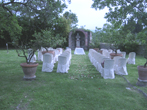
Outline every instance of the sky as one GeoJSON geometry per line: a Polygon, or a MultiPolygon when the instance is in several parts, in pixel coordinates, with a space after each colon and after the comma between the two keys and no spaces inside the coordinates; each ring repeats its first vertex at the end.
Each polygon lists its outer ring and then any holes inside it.
{"type": "Polygon", "coordinates": [[[89,29],[93,31],[95,30],[95,27],[101,28],[104,26],[102,25],[106,23],[106,19],[104,17],[106,12],[108,12],[108,9],[104,8],[106,9],[100,10],[96,10],[93,8],[91,8],[91,6],[93,2],[92,0],[71,0],[71,4],[66,3],[68,4],[68,8],[64,11],[68,11],[71,10],[71,12],[76,14],[78,19],[78,26],[80,29],[80,26],[84,26],[85,24],[85,29],[89,29]]]}

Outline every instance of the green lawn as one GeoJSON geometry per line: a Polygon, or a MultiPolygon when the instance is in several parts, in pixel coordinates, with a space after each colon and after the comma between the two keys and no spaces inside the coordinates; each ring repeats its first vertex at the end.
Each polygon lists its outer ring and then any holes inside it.
{"type": "MultiPolygon", "coordinates": [[[[0,50],[0,110],[147,110],[147,101],[143,95],[133,88],[127,89],[125,88],[130,87],[124,78],[118,75],[115,75],[115,79],[103,79],[96,69],[91,63],[88,57],[88,50],[85,55],[74,55],[72,50],[72,56],[71,65],[69,70],[67,74],[56,73],[57,67],[57,63],[55,64],[54,71],[51,73],[41,72],[42,66],[42,62],[38,62],[39,64],[36,74],[36,80],[28,81],[23,80],[23,72],[21,66],[20,68],[20,63],[25,62],[25,59],[17,56],[15,50],[9,50],[8,55],[6,50],[0,50]]],[[[133,85],[147,93],[147,87],[137,87],[136,84],[138,76],[137,65],[143,65],[145,61],[144,57],[136,56],[136,65],[127,65],[128,76],[124,76],[129,80],[129,82],[133,85]]]]}

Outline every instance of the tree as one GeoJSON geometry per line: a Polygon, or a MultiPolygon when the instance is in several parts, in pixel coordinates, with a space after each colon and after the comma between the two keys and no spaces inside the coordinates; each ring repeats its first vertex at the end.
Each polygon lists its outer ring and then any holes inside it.
{"type": "Polygon", "coordinates": [[[118,29],[119,28],[117,28],[112,24],[106,24],[108,23],[104,24],[102,29],[100,28],[96,28],[95,33],[93,35],[93,44],[98,45],[96,44],[102,43],[106,43],[110,46],[107,48],[111,48],[116,52],[118,51],[115,51],[119,48],[123,48],[129,44],[131,45],[132,44],[136,44],[137,40],[137,36],[129,30],[125,31],[127,30],[124,31],[124,27],[123,26],[118,29]]]}
{"type": "Polygon", "coordinates": [[[92,40],[90,44],[91,47],[94,48],[99,48],[100,44],[102,41],[101,39],[102,35],[101,36],[102,32],[102,29],[101,28],[97,28],[97,26],[95,32],[93,32],[92,36],[92,40]]]}
{"type": "Polygon", "coordinates": [[[146,7],[147,9],[147,4],[146,0],[104,0],[106,1],[102,0],[92,0],[94,1],[92,5],[93,8],[98,9],[104,9],[106,6],[109,10],[108,14],[107,12],[105,18],[107,18],[108,22],[114,23],[116,27],[118,27],[125,24],[129,24],[128,23],[129,20],[133,20],[133,21],[142,25],[146,27],[147,25],[146,17],[147,15],[146,7]]]}
{"type": "Polygon", "coordinates": [[[2,12],[2,14],[0,16],[3,19],[0,19],[0,27],[4,27],[0,29],[2,33],[2,31],[7,31],[11,34],[9,34],[12,38],[14,35],[10,33],[14,33],[18,32],[21,33],[21,28],[19,23],[18,25],[17,19],[18,15],[21,19],[25,18],[26,19],[27,17],[28,23],[26,24],[30,25],[34,25],[34,27],[36,27],[41,31],[43,29],[47,28],[48,24],[53,24],[55,19],[59,16],[60,13],[62,13],[63,9],[66,8],[66,4],[64,2],[63,4],[61,0],[54,1],[56,0],[34,0],[36,1],[30,0],[23,0],[19,1],[15,0],[2,0],[0,3],[0,8],[2,12]],[[8,28],[9,27],[5,24],[10,24],[10,28],[12,27],[18,27],[14,32],[12,28],[12,30],[8,28]],[[30,24],[30,20],[31,22],[34,18],[36,22],[40,22],[38,23],[30,24]],[[41,23],[41,28],[40,26],[41,23]],[[14,23],[11,23],[12,22],[14,23]]]}
{"type": "Polygon", "coordinates": [[[78,26],[77,25],[76,23],[78,23],[78,20],[76,14],[71,12],[71,9],[70,11],[66,11],[63,15],[66,19],[71,20],[71,27],[72,29],[78,26]]]}
{"type": "MultiPolygon", "coordinates": [[[[4,22],[0,23],[0,27],[4,27],[0,29],[3,32],[9,33],[9,35],[8,35],[11,39],[12,43],[16,48],[16,50],[18,46],[19,49],[17,50],[18,56],[26,58],[26,62],[29,63],[26,54],[27,49],[32,48],[33,50],[31,55],[33,56],[34,52],[42,46],[47,47],[51,46],[54,47],[58,46],[64,43],[65,43],[66,39],[67,36],[66,36],[70,29],[70,22],[60,15],[63,11],[64,8],[66,8],[66,4],[60,0],[23,0],[19,1],[15,0],[2,0],[2,2],[0,2],[0,9],[2,9],[2,14],[0,14],[0,17],[4,18],[0,20],[0,21],[4,20],[2,21],[4,22]],[[18,50],[22,50],[22,54],[20,55],[18,50]],[[7,26],[10,24],[9,28],[7,26]],[[17,28],[15,29],[15,27],[19,27],[17,28]],[[9,30],[6,29],[8,28],[9,30]],[[19,32],[17,31],[20,30],[19,32]]],[[[4,35],[4,33],[1,34],[4,35]]]]}

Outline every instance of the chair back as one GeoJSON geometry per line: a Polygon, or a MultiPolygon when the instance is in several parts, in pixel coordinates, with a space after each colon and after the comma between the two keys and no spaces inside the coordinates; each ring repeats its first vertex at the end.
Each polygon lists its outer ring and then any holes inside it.
{"type": "Polygon", "coordinates": [[[118,63],[118,59],[123,58],[119,56],[116,56],[112,59],[114,59],[114,65],[117,65],[118,63]]]}
{"type": "Polygon", "coordinates": [[[117,49],[117,53],[121,53],[120,49],[117,49]]]}
{"type": "Polygon", "coordinates": [[[51,63],[53,59],[53,54],[49,53],[45,53],[43,56],[43,62],[46,63],[51,63]]]}
{"type": "Polygon", "coordinates": [[[104,68],[107,69],[113,69],[114,67],[114,60],[112,59],[108,59],[106,60],[105,60],[104,64],[104,68]]]}
{"type": "Polygon", "coordinates": [[[135,58],[136,54],[135,52],[130,52],[129,55],[130,60],[131,59],[135,58]]]}
{"type": "Polygon", "coordinates": [[[118,67],[125,67],[127,62],[126,63],[126,58],[119,58],[118,61],[118,67]]]}
{"type": "Polygon", "coordinates": [[[126,54],[126,52],[121,52],[123,58],[125,58],[126,54]]]}

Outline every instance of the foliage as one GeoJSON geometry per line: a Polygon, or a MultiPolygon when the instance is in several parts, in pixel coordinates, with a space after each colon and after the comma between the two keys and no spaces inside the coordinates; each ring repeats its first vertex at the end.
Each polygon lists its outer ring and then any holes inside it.
{"type": "Polygon", "coordinates": [[[145,29],[138,33],[137,38],[138,38],[138,42],[144,46],[144,57],[146,60],[145,64],[144,65],[145,68],[147,64],[147,28],[145,28],[145,29]]]}
{"type": "Polygon", "coordinates": [[[139,1],[133,0],[105,0],[106,1],[100,0],[92,0],[94,1],[92,5],[93,8],[98,9],[104,9],[106,6],[109,10],[108,14],[107,12],[105,18],[107,18],[108,22],[114,23],[116,27],[119,27],[121,25],[127,24],[129,20],[132,20],[138,23],[144,25],[142,26],[146,26],[147,24],[146,18],[147,14],[146,10],[147,6],[146,8],[147,3],[146,0],[137,0],[139,1]]]}
{"type": "Polygon", "coordinates": [[[77,29],[81,30],[80,29],[85,31],[88,32],[94,33],[92,31],[88,29],[75,27],[75,29],[74,27],[71,31],[74,33],[77,29]]]}
{"type": "MultiPolygon", "coordinates": [[[[147,27],[147,22],[146,18],[147,14],[146,8],[147,10],[147,1],[145,0],[125,0],[93,0],[92,8],[99,9],[104,9],[106,7],[110,10],[108,11],[110,12],[106,13],[105,18],[107,18],[107,21],[112,23],[113,24],[115,28],[121,29],[123,33],[126,33],[125,38],[126,38],[126,42],[130,42],[131,39],[129,38],[133,38],[133,41],[141,43],[143,45],[144,43],[144,56],[147,60],[147,45],[146,47],[147,41],[146,37],[147,27]],[[139,39],[137,40],[136,41],[136,36],[139,39]]],[[[145,63],[144,66],[145,67],[147,63],[145,63]]],[[[120,35],[122,35],[121,33],[120,35]]]]}
{"type": "Polygon", "coordinates": [[[28,63],[29,64],[31,59],[36,51],[42,47],[46,48],[46,49],[48,52],[47,48],[50,47],[56,47],[57,45],[59,46],[63,44],[65,41],[66,43],[66,38],[63,37],[58,34],[56,34],[56,36],[54,36],[55,34],[50,30],[41,30],[41,32],[36,33],[36,32],[32,35],[34,39],[31,40],[27,42],[22,42],[20,45],[18,41],[19,39],[19,38],[14,40],[12,44],[13,44],[14,47],[15,45],[16,51],[19,57],[25,57],[26,61],[26,63],[28,63]],[[31,53],[30,51],[30,56],[28,57],[27,55],[28,49],[32,49],[31,53]]]}
{"type": "MultiPolygon", "coordinates": [[[[74,23],[78,21],[72,21],[60,15],[66,7],[65,1],[59,0],[38,0],[34,1],[30,0],[24,0],[20,1],[12,0],[2,0],[2,2],[0,2],[0,8],[2,13],[0,15],[1,18],[0,21],[3,21],[0,25],[1,36],[6,39],[6,41],[12,42],[13,46],[15,46],[19,57],[25,57],[27,63],[30,63],[30,58],[28,61],[27,52],[30,47],[32,50],[31,58],[32,57],[38,48],[39,50],[41,46],[48,47],[52,47],[61,46],[61,44],[65,43],[67,39],[68,34],[71,28],[70,26],[72,22],[74,23]]],[[[73,19],[74,17],[77,19],[75,14],[71,13],[73,19]]]]}
{"type": "MultiPolygon", "coordinates": [[[[37,1],[27,0],[18,1],[12,0],[3,0],[0,4],[0,9],[2,10],[2,14],[0,14],[0,18],[1,17],[4,19],[0,19],[1,22],[0,27],[3,27],[0,30],[2,32],[9,33],[10,38],[12,38],[16,36],[21,35],[21,40],[25,40],[26,42],[32,38],[28,38],[33,35],[35,31],[37,32],[41,32],[41,30],[45,30],[47,28],[54,30],[54,26],[59,20],[57,19],[60,19],[59,14],[62,13],[64,8],[66,8],[66,4],[60,0],[55,1],[53,0],[35,0],[37,1]]],[[[6,36],[2,33],[1,34],[3,35],[0,35],[6,38],[8,36],[6,36]]]]}
{"type": "Polygon", "coordinates": [[[68,19],[67,19],[62,16],[60,16],[56,21],[55,25],[53,27],[52,32],[53,30],[55,34],[60,34],[60,36],[62,36],[66,38],[67,38],[71,28],[70,25],[71,25],[71,21],[68,19]]]}
{"type": "Polygon", "coordinates": [[[71,27],[72,29],[76,27],[77,27],[78,20],[76,14],[71,12],[71,9],[69,12],[67,11],[62,15],[67,19],[71,21],[71,27]]]}
{"type": "Polygon", "coordinates": [[[120,30],[117,29],[113,26],[115,25],[108,24],[104,24],[103,28],[102,29],[98,28],[96,28],[96,33],[95,31],[98,40],[100,40],[98,41],[102,43],[106,43],[110,44],[110,48],[114,50],[115,52],[116,54],[117,52],[117,50],[120,44],[121,46],[123,44],[125,39],[123,38],[125,37],[120,34],[120,30]]]}
{"type": "Polygon", "coordinates": [[[58,34],[55,35],[51,30],[42,30],[41,32],[35,33],[34,33],[33,37],[36,39],[31,41],[33,42],[31,43],[35,44],[31,46],[39,48],[43,47],[46,48],[46,51],[48,47],[53,47],[54,49],[57,45],[60,46],[65,42],[66,42],[66,38],[65,38],[58,34]]]}
{"type": "MultiPolygon", "coordinates": [[[[0,26],[0,38],[2,38],[6,40],[10,39],[6,36],[10,36],[14,38],[15,40],[15,36],[21,35],[22,27],[18,24],[17,17],[15,16],[11,16],[6,19],[8,20],[1,19],[3,20],[0,20],[1,21],[0,26]]],[[[0,14],[0,18],[4,18],[2,17],[7,15],[3,14],[0,14]]]]}
{"type": "Polygon", "coordinates": [[[133,48],[133,47],[138,45],[137,41],[137,37],[136,34],[133,33],[129,30],[124,29],[124,26],[123,26],[119,28],[114,28],[116,27],[112,24],[104,24],[103,28],[102,29],[100,28],[96,28],[93,38],[94,38],[93,43],[96,42],[99,44],[100,43],[106,43],[110,46],[108,47],[112,49],[116,52],[114,53],[118,52],[116,51],[118,48],[122,50],[124,50],[124,48],[126,52],[132,51],[134,50],[136,53],[137,47],[135,47],[135,49],[130,49],[133,48]]]}
{"type": "Polygon", "coordinates": [[[130,52],[134,52],[137,53],[138,48],[139,44],[136,42],[129,42],[125,43],[123,46],[119,46],[119,49],[126,52],[128,55],[130,52]]]}
{"type": "Polygon", "coordinates": [[[101,38],[102,40],[102,34],[101,36],[102,32],[102,29],[101,28],[97,28],[96,26],[96,29],[94,33],[92,35],[92,40],[90,44],[90,47],[95,48],[99,48],[100,46],[101,41],[102,42],[101,38]]]}

